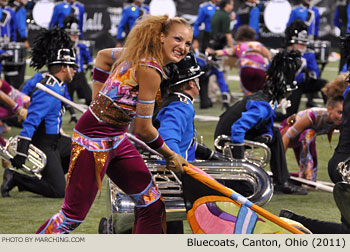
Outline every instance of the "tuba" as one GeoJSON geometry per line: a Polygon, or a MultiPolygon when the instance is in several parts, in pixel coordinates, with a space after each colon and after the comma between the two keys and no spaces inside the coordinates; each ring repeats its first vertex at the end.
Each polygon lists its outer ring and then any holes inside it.
{"type": "MultiPolygon", "coordinates": [[[[38,148],[31,144],[29,146],[28,152],[28,156],[23,165],[21,169],[15,171],[24,171],[22,172],[28,175],[35,176],[40,179],[42,178],[41,172],[44,168],[46,166],[47,158],[45,154],[38,148]]],[[[17,136],[13,137],[10,137],[5,147],[1,146],[0,147],[0,157],[5,159],[9,161],[16,155],[17,144],[18,140],[17,136]]]]}
{"type": "MultiPolygon", "coordinates": [[[[245,159],[249,160],[261,167],[265,168],[269,162],[271,157],[271,152],[269,148],[266,144],[252,141],[248,140],[244,140],[245,151],[244,155],[245,159]]],[[[224,135],[219,135],[214,141],[214,145],[216,149],[232,159],[233,159],[230,146],[234,146],[235,145],[232,141],[230,136],[224,135]]]]}
{"type": "MultiPolygon", "coordinates": [[[[240,160],[235,160],[230,157],[230,161],[205,161],[199,160],[190,163],[201,169],[218,181],[228,187],[242,194],[255,204],[262,206],[266,204],[271,200],[273,193],[273,187],[269,176],[264,169],[259,166],[258,162],[254,162],[246,159],[240,160]],[[236,190],[235,186],[241,182],[248,184],[251,189],[248,196],[236,190]]],[[[153,179],[161,192],[165,203],[167,220],[168,222],[175,221],[181,221],[186,220],[186,213],[181,182],[174,172],[168,170],[163,162],[156,155],[150,156],[143,155],[146,164],[152,174],[153,179]]],[[[108,208],[107,216],[109,216],[107,223],[107,232],[112,233],[129,233],[134,222],[134,211],[135,203],[124,192],[109,179],[107,185],[108,200],[107,204],[108,208]]],[[[265,161],[261,163],[268,163],[269,159],[265,161]]],[[[266,158],[270,158],[267,154],[266,158]]]]}

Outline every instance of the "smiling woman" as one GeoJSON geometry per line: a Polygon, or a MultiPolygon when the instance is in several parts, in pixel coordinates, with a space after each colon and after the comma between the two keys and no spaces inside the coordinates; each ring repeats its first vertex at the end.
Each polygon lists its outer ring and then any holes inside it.
{"type": "Polygon", "coordinates": [[[182,170],[182,165],[187,163],[184,159],[169,148],[164,142],[152,124],[153,109],[162,78],[164,77],[163,66],[172,62],[177,63],[188,53],[192,39],[192,29],[185,19],[177,17],[173,18],[165,16],[146,16],[138,24],[133,27],[126,40],[124,48],[113,66],[113,72],[109,75],[111,64],[100,64],[106,66],[110,69],[95,69],[93,85],[99,82],[104,84],[92,102],[89,108],[81,117],[74,129],[71,159],[67,180],[67,188],[64,202],[60,211],[39,228],[38,233],[70,233],[83,222],[94,200],[97,193],[101,188],[101,181],[106,173],[113,182],[133,199],[136,205],[135,212],[136,218],[135,233],[161,233],[164,219],[164,203],[158,189],[153,182],[150,172],[137,150],[125,135],[130,123],[134,120],[135,130],[139,137],[151,147],[164,156],[168,168],[176,172],[182,170]]]}

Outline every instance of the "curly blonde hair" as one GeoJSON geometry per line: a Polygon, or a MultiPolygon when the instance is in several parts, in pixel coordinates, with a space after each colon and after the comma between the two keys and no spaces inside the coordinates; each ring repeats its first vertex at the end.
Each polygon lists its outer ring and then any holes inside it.
{"type": "Polygon", "coordinates": [[[332,81],[327,83],[321,90],[327,97],[329,99],[335,98],[335,97],[339,96],[343,96],[343,94],[348,84],[345,80],[348,74],[340,74],[332,81]]]}
{"type": "Polygon", "coordinates": [[[126,39],[124,46],[125,49],[122,53],[119,59],[117,60],[116,65],[124,61],[133,62],[131,63],[136,64],[142,60],[151,57],[153,57],[162,67],[164,63],[163,58],[163,54],[161,38],[162,33],[166,36],[174,24],[180,24],[185,26],[192,30],[192,26],[188,23],[186,19],[179,17],[169,18],[168,15],[146,15],[132,28],[126,39]]]}

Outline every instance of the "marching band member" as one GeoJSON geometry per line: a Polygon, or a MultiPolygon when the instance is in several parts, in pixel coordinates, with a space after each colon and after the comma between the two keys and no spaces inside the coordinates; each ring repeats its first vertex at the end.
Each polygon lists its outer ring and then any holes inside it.
{"type": "MultiPolygon", "coordinates": [[[[73,137],[71,161],[67,179],[67,186],[65,199],[60,211],[49,219],[38,229],[36,233],[69,233],[79,226],[84,220],[98,192],[101,188],[101,181],[106,173],[113,182],[133,199],[135,203],[135,233],[161,233],[165,207],[160,192],[153,181],[149,170],[141,156],[137,150],[125,135],[129,125],[134,120],[135,133],[152,148],[165,157],[168,168],[180,173],[187,162],[168,147],[152,124],[152,118],[155,101],[164,73],[162,67],[172,62],[178,62],[186,56],[190,48],[192,40],[192,28],[186,20],[178,17],[170,18],[166,15],[162,16],[147,16],[134,26],[127,37],[123,51],[114,66],[113,72],[109,75],[110,68],[94,68],[94,83],[101,82],[92,91],[100,90],[93,100],[87,111],[81,117],[75,127],[73,137]]],[[[96,66],[110,66],[110,56],[107,63],[96,62],[96,66]]]]}
{"type": "Polygon", "coordinates": [[[288,26],[293,22],[296,20],[300,20],[304,22],[307,25],[308,29],[308,35],[309,35],[311,39],[316,39],[319,35],[320,18],[320,14],[318,8],[310,4],[311,0],[302,0],[300,5],[297,6],[291,11],[289,19],[287,25],[288,26]]]}
{"type": "Polygon", "coordinates": [[[298,176],[315,182],[317,177],[318,164],[317,159],[316,138],[318,135],[327,134],[330,140],[335,129],[337,129],[341,123],[344,98],[340,95],[335,97],[329,97],[326,108],[312,108],[300,111],[300,112],[285,119],[280,125],[280,130],[282,137],[285,153],[289,147],[293,149],[299,168],[298,176]]]}
{"type": "Polygon", "coordinates": [[[295,81],[295,75],[301,66],[300,54],[293,51],[288,52],[282,51],[274,56],[270,66],[267,71],[267,79],[263,89],[252,95],[244,97],[243,100],[239,101],[232,106],[221,115],[214,134],[215,138],[221,135],[231,136],[232,142],[238,144],[233,150],[233,157],[239,159],[244,158],[244,139],[265,143],[270,148],[271,152],[270,168],[273,174],[274,188],[277,191],[288,194],[307,194],[307,190],[296,186],[288,182],[289,174],[281,136],[278,128],[273,126],[274,122],[276,108],[283,98],[287,96],[291,90],[297,88],[295,81]]]}
{"type": "Polygon", "coordinates": [[[346,34],[342,39],[342,50],[343,54],[342,56],[345,60],[345,64],[348,68],[348,72],[344,80],[347,84],[346,88],[343,95],[344,96],[343,111],[342,120],[340,130],[339,140],[337,145],[331,158],[328,163],[328,173],[333,183],[341,182],[342,178],[339,173],[337,169],[339,163],[345,160],[350,157],[350,96],[350,92],[349,77],[350,55],[350,35],[346,34]]]}
{"type": "Polygon", "coordinates": [[[143,4],[145,0],[134,0],[132,4],[128,6],[123,9],[121,19],[118,25],[117,34],[116,36],[117,42],[116,48],[122,46],[124,40],[127,36],[130,31],[136,23],[137,19],[144,15],[148,15],[150,11],[148,6],[143,4]]]}
{"type": "Polygon", "coordinates": [[[67,86],[68,88],[69,95],[73,100],[74,91],[76,91],[79,99],[84,99],[86,105],[90,105],[92,97],[92,91],[89,85],[85,75],[86,71],[84,68],[84,64],[86,64],[88,68],[92,70],[93,65],[91,56],[89,50],[85,44],[79,42],[79,38],[80,32],[78,28],[78,22],[76,18],[71,16],[67,16],[64,21],[64,28],[69,35],[74,44],[74,48],[76,51],[76,62],[78,66],[74,77],[72,82],[67,86]]]}
{"type": "Polygon", "coordinates": [[[0,15],[1,13],[0,37],[3,43],[7,43],[11,41],[15,41],[17,40],[16,29],[16,22],[15,11],[10,8],[7,6],[8,2],[7,0],[0,0],[0,15]]]}
{"type": "MultiPolygon", "coordinates": [[[[276,121],[281,122],[286,118],[298,112],[299,107],[301,100],[302,94],[309,94],[320,91],[327,84],[327,80],[320,78],[320,74],[316,60],[314,52],[310,52],[306,51],[309,40],[307,34],[307,26],[304,22],[300,20],[296,20],[287,27],[285,31],[286,42],[286,46],[287,50],[296,50],[300,52],[305,63],[306,63],[303,68],[301,72],[296,76],[296,80],[298,84],[298,89],[292,91],[291,95],[286,99],[290,101],[291,106],[286,109],[286,113],[278,112],[276,114],[276,121]]],[[[309,104],[310,100],[306,104],[307,107],[313,107],[313,103],[309,104]]],[[[321,91],[325,103],[326,99],[325,96],[321,91]]]]}
{"type": "Polygon", "coordinates": [[[212,160],[224,159],[222,155],[197,142],[196,141],[196,131],[194,125],[195,110],[193,106],[194,98],[198,96],[200,88],[198,79],[203,73],[200,67],[197,63],[195,56],[193,52],[189,52],[187,56],[180,62],[167,65],[167,75],[170,77],[162,82],[162,89],[166,89],[159,111],[156,116],[154,123],[157,128],[160,135],[169,147],[188,161],[194,161],[195,159],[212,160]]]}
{"type": "Polygon", "coordinates": [[[193,38],[194,36],[193,42],[193,46],[194,50],[199,50],[199,45],[201,45],[201,49],[200,51],[204,53],[206,48],[208,47],[210,37],[211,27],[211,20],[213,15],[214,15],[218,8],[217,4],[221,1],[219,0],[212,0],[210,1],[201,3],[198,10],[197,18],[193,25],[193,31],[194,29],[193,38]],[[205,26],[202,39],[199,43],[199,41],[200,32],[199,28],[203,22],[205,26]]]}
{"type": "Polygon", "coordinates": [[[49,28],[51,29],[57,26],[61,29],[64,25],[64,19],[68,16],[73,16],[77,18],[80,32],[80,37],[78,38],[82,39],[83,37],[83,28],[84,16],[85,8],[83,4],[78,1],[74,0],[65,0],[65,1],[57,3],[54,8],[52,16],[49,24],[49,28]]]}
{"type": "MultiPolygon", "coordinates": [[[[0,23],[0,41],[1,45],[5,45],[11,42],[17,42],[16,25],[16,15],[15,11],[8,6],[8,0],[0,0],[0,14],[1,18],[0,23]]],[[[18,70],[13,70],[13,66],[2,66],[0,61],[0,73],[3,72],[4,74],[4,79],[10,84],[18,89],[20,84],[16,82],[16,78],[13,79],[14,75],[18,75],[18,70]]],[[[13,59],[13,52],[9,50],[0,49],[0,55],[8,59],[13,59]]]]}
{"type": "Polygon", "coordinates": [[[208,50],[209,53],[212,53],[217,56],[221,56],[225,55],[236,56],[239,60],[240,69],[239,71],[241,88],[244,95],[249,95],[263,89],[266,79],[266,70],[271,59],[271,54],[267,48],[261,43],[256,40],[256,33],[254,29],[247,25],[243,25],[238,28],[236,35],[236,39],[237,43],[234,48],[230,48],[214,51],[208,50]]]}
{"type": "MultiPolygon", "coordinates": [[[[42,179],[21,174],[9,169],[5,169],[3,183],[1,187],[1,192],[3,197],[9,197],[9,191],[16,186],[21,190],[27,190],[48,197],[64,197],[65,191],[65,181],[64,170],[59,152],[57,148],[62,120],[62,102],[44,91],[38,89],[33,93],[31,102],[28,108],[28,113],[26,118],[22,124],[23,128],[20,132],[18,139],[16,153],[15,157],[10,161],[15,168],[21,168],[28,155],[29,144],[32,144],[42,150],[47,155],[47,162],[46,166],[42,172],[42,179]]],[[[64,82],[69,83],[73,78],[76,66],[75,59],[75,54],[72,48],[72,43],[69,37],[64,30],[56,28],[55,29],[42,31],[34,41],[31,53],[32,57],[30,66],[38,70],[47,65],[49,73],[46,77],[39,82],[62,96],[65,90],[64,82]]]]}
{"type": "MultiPolygon", "coordinates": [[[[29,0],[14,0],[9,6],[15,12],[16,26],[16,37],[17,35],[16,41],[22,43],[24,47],[23,54],[23,58],[25,59],[27,54],[27,50],[29,50],[30,46],[27,37],[27,14],[25,6],[29,0]]],[[[16,88],[19,89],[24,82],[26,69],[26,62],[24,59],[23,63],[19,64],[15,66],[5,67],[10,69],[6,71],[18,72],[18,74],[13,74],[7,77],[8,81],[16,88]]]]}
{"type": "Polygon", "coordinates": [[[262,6],[259,2],[259,0],[245,0],[239,6],[237,10],[237,17],[236,15],[237,22],[234,28],[238,30],[239,27],[243,25],[248,25],[256,31],[257,37],[258,38],[260,34],[260,15],[262,6]]]}

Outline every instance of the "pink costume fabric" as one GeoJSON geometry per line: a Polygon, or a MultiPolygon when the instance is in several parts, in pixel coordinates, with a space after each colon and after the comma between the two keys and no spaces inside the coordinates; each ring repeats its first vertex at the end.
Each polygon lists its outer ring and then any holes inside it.
{"type": "MultiPolygon", "coordinates": [[[[68,233],[75,229],[85,218],[95,198],[105,174],[121,189],[135,201],[135,217],[136,221],[134,229],[135,233],[161,233],[164,207],[160,192],[153,182],[150,172],[141,156],[137,150],[124,134],[128,130],[128,125],[135,115],[138,92],[138,85],[135,75],[135,66],[127,64],[120,64],[110,76],[105,85],[91,104],[88,111],[83,114],[74,128],[70,167],[67,177],[67,187],[64,202],[60,211],[40,227],[37,233],[68,233]]],[[[163,75],[162,68],[152,59],[141,64],[158,70],[163,75]]]]}
{"type": "MultiPolygon", "coordinates": [[[[333,123],[326,123],[327,108],[309,108],[311,109],[304,110],[297,113],[295,122],[306,114],[308,118],[312,123],[312,127],[301,132],[300,131],[300,135],[290,140],[288,147],[293,149],[299,168],[299,172],[298,176],[312,181],[316,181],[317,175],[318,164],[317,160],[316,141],[316,136],[324,134],[331,134],[336,127],[333,123]]],[[[292,127],[288,123],[288,117],[280,124],[280,129],[281,135],[285,135],[289,127],[292,127]]]]}
{"type": "MultiPolygon", "coordinates": [[[[18,90],[14,88],[8,83],[4,80],[0,80],[2,81],[2,86],[1,84],[0,90],[6,94],[20,106],[26,108],[29,106],[30,101],[30,97],[24,94],[18,90]]],[[[2,119],[6,119],[14,115],[15,114],[12,109],[13,108],[10,108],[5,105],[1,104],[0,109],[0,120],[2,119]]]]}
{"type": "Polygon", "coordinates": [[[266,77],[265,72],[268,64],[268,60],[263,56],[262,51],[263,46],[260,42],[254,41],[250,41],[246,42],[241,42],[237,44],[234,48],[234,54],[238,57],[240,65],[240,72],[241,86],[242,90],[245,95],[249,95],[258,91],[262,89],[264,85],[266,77]]]}

